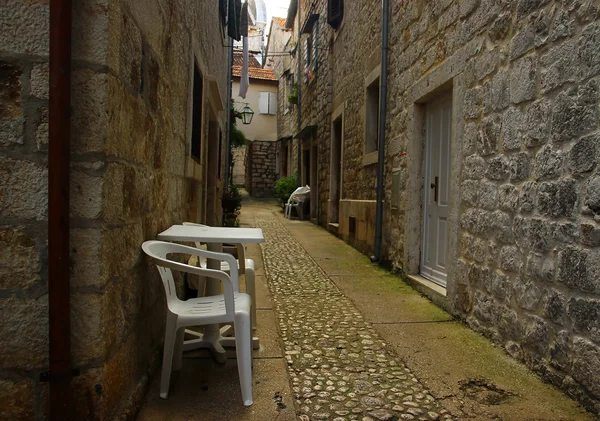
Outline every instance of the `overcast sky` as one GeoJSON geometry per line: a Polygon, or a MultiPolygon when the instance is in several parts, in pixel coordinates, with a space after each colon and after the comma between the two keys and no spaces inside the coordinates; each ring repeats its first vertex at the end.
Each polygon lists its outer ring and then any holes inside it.
{"type": "Polygon", "coordinates": [[[273,16],[283,17],[287,17],[287,10],[290,0],[265,0],[267,8],[267,31],[273,16]]]}

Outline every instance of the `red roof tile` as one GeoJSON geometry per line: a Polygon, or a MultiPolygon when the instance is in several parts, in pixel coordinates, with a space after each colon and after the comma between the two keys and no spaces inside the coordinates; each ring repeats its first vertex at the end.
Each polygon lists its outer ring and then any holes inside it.
{"type": "MultiPolygon", "coordinates": [[[[249,67],[249,79],[255,79],[273,81],[277,80],[274,75],[272,70],[268,69],[264,69],[260,67],[249,67]]],[[[237,77],[241,77],[242,69],[242,65],[234,65],[232,68],[232,76],[237,77]]]]}
{"type": "MultiPolygon", "coordinates": [[[[243,56],[242,52],[235,51],[234,54],[233,61],[233,65],[235,66],[237,65],[242,66],[243,64],[243,56]]],[[[258,61],[254,55],[250,54],[249,55],[249,67],[261,67],[260,63],[258,61]]]]}
{"type": "Polygon", "coordinates": [[[271,19],[281,27],[285,29],[287,29],[286,26],[286,18],[280,17],[274,17],[271,19]]]}

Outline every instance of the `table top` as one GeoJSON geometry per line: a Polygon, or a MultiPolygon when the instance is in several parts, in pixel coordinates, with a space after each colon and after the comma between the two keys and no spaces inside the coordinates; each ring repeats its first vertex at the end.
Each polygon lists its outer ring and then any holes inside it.
{"type": "Polygon", "coordinates": [[[211,227],[183,225],[174,225],[157,235],[157,239],[164,241],[171,241],[194,242],[196,241],[210,243],[260,243],[264,242],[264,237],[261,228],[244,228],[222,227],[211,227]]]}

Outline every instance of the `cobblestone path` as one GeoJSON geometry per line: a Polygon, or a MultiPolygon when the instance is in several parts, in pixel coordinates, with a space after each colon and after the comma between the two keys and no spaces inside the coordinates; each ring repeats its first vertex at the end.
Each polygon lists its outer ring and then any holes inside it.
{"type": "Polygon", "coordinates": [[[436,401],[397,357],[387,350],[385,344],[371,325],[367,323],[352,303],[335,285],[271,212],[256,212],[256,225],[264,230],[265,242],[261,246],[265,268],[274,302],[281,332],[297,410],[300,420],[366,421],[389,420],[452,420],[452,416],[438,406],[436,401]]]}

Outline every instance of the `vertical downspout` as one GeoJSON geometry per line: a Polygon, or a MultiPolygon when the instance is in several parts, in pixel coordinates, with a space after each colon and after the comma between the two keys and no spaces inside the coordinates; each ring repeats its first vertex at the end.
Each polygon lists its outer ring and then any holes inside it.
{"type": "Polygon", "coordinates": [[[49,92],[49,134],[48,157],[48,260],[49,342],[50,420],[70,420],[69,393],[71,377],[70,356],[70,264],[69,241],[70,225],[69,220],[70,156],[71,78],[71,48],[72,4],[71,0],[50,0],[49,92]]]}
{"type": "MultiPolygon", "coordinates": [[[[297,50],[298,72],[297,91],[298,111],[297,132],[300,132],[301,128],[301,116],[302,112],[301,105],[301,87],[302,83],[301,64],[301,0],[298,0],[297,14],[298,16],[298,29],[297,50]]],[[[297,138],[297,145],[298,149],[297,154],[297,187],[300,187],[302,183],[301,180],[301,138],[297,138]]]]}
{"type": "Polygon", "coordinates": [[[388,40],[389,18],[389,0],[382,0],[382,53],[381,74],[380,78],[381,84],[379,113],[378,154],[377,181],[377,191],[374,254],[371,258],[372,261],[380,261],[381,257],[382,234],[383,218],[383,199],[384,179],[385,157],[385,143],[387,104],[387,91],[388,61],[389,45],[388,40]]]}
{"type": "MultiPolygon", "coordinates": [[[[226,90],[227,94],[226,105],[226,142],[225,151],[226,149],[225,165],[224,188],[228,189],[231,173],[230,175],[231,141],[231,122],[232,78],[233,48],[233,39],[229,37],[229,45],[227,46],[228,58],[227,83],[226,90]]],[[[224,214],[222,218],[226,218],[224,214]]]]}

